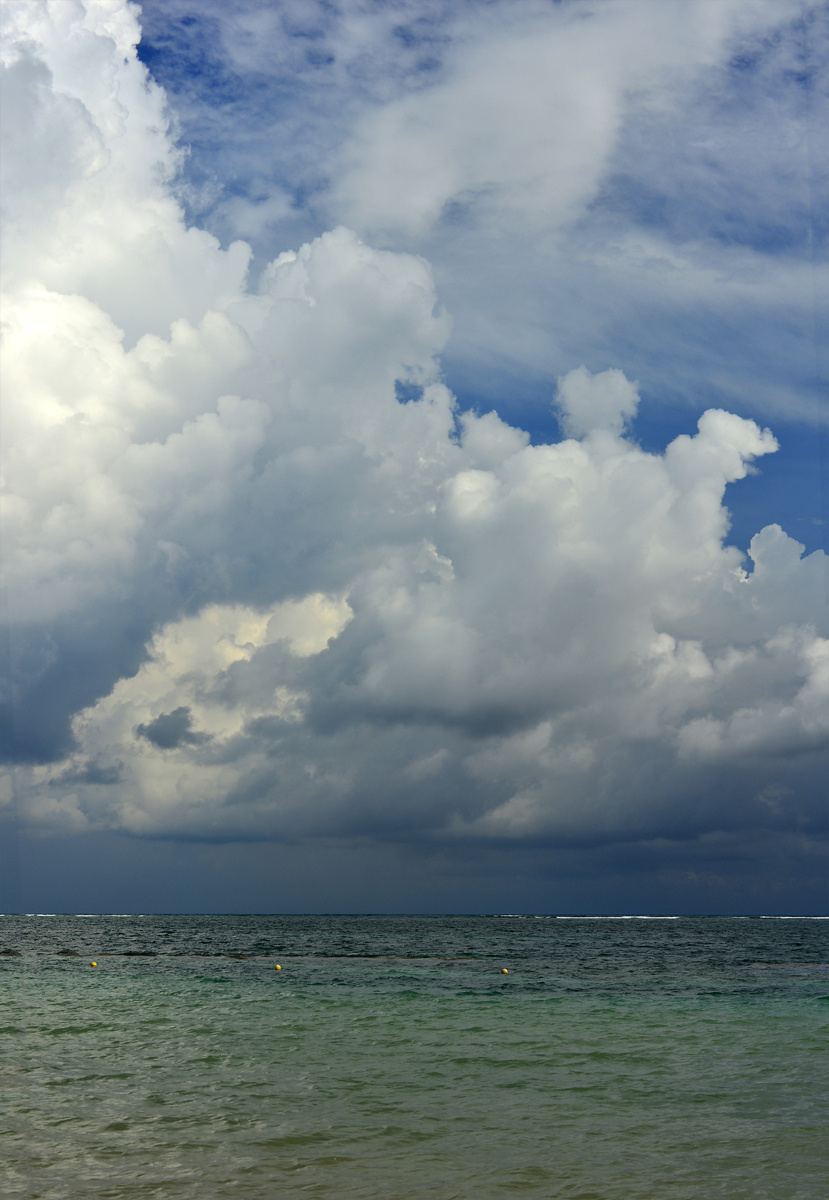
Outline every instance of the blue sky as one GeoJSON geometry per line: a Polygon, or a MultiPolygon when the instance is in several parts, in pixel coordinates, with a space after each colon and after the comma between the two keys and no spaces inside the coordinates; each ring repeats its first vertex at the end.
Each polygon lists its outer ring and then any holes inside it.
{"type": "Polygon", "coordinates": [[[827,480],[827,97],[829,6],[809,0],[510,0],[368,2],[168,0],[98,7],[10,2],[4,16],[5,478],[8,495],[4,606],[10,684],[3,802],[5,906],[50,909],[729,911],[818,911],[825,903],[825,782],[829,721],[825,548],[827,480]]]}

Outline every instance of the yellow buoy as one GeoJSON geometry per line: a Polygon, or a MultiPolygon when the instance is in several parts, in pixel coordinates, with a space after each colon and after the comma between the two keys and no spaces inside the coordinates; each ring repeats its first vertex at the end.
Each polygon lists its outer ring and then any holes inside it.
{"type": "Polygon", "coordinates": [[[274,969],[278,971],[282,969],[281,966],[282,965],[276,964],[274,968],[274,969]]]}
{"type": "Polygon", "coordinates": [[[92,966],[90,967],[97,967],[97,962],[95,961],[91,961],[90,965],[92,966]]]}
{"type": "Polygon", "coordinates": [[[502,974],[508,974],[508,970],[505,968],[504,967],[501,971],[502,974]]]}

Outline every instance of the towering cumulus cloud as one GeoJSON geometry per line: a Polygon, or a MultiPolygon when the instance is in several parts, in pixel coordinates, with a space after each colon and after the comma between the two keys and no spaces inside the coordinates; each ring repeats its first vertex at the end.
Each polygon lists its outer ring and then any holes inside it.
{"type": "Polygon", "coordinates": [[[137,9],[106,0],[5,0],[4,31],[3,562],[12,687],[6,743],[23,820],[43,827],[210,839],[349,837],[461,843],[689,842],[746,835],[773,843],[815,835],[821,819],[821,775],[829,730],[829,668],[821,553],[808,555],[775,524],[758,531],[745,555],[728,543],[724,489],[777,447],[771,431],[717,409],[659,454],[644,452],[630,434],[638,386],[616,369],[593,373],[576,361],[554,392],[565,440],[540,446],[493,414],[461,413],[441,379],[439,356],[451,329],[424,259],[372,248],[344,227],[278,256],[255,281],[248,278],[249,249],[188,226],[171,189],[179,158],[166,126],[164,98],[136,57],[137,9]]]}

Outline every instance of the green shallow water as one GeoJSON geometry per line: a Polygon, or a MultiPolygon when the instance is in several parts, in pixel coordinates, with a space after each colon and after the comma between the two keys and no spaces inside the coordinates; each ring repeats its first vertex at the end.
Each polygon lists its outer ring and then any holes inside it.
{"type": "Polygon", "coordinates": [[[2,1152],[8,1197],[191,1197],[484,1198],[520,1195],[604,1200],[723,1199],[815,1200],[826,1195],[826,1028],[829,1009],[826,927],[822,922],[531,922],[464,918],[264,918],[0,919],[0,936],[22,956],[1,959],[0,1076],[4,1091],[2,1152]]]}

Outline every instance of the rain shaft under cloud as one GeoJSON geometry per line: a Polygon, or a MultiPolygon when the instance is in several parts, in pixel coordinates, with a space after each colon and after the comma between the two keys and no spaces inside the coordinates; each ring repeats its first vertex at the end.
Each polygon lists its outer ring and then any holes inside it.
{"type": "Polygon", "coordinates": [[[639,388],[618,369],[592,372],[577,362],[551,387],[566,439],[540,446],[496,415],[461,411],[441,378],[440,355],[452,328],[423,257],[373,248],[342,225],[273,260],[256,280],[247,278],[249,248],[187,226],[171,187],[179,158],[166,128],[163,96],[134,54],[139,31],[134,9],[88,3],[7,3],[4,53],[6,142],[3,392],[4,563],[12,684],[7,755],[19,764],[5,797],[37,828],[215,840],[348,838],[445,843],[602,844],[758,836],[770,845],[819,835],[829,722],[829,667],[822,553],[808,554],[776,524],[758,531],[745,555],[729,544],[724,492],[777,447],[773,434],[752,421],[715,408],[658,454],[643,451],[632,434],[639,388]]]}

